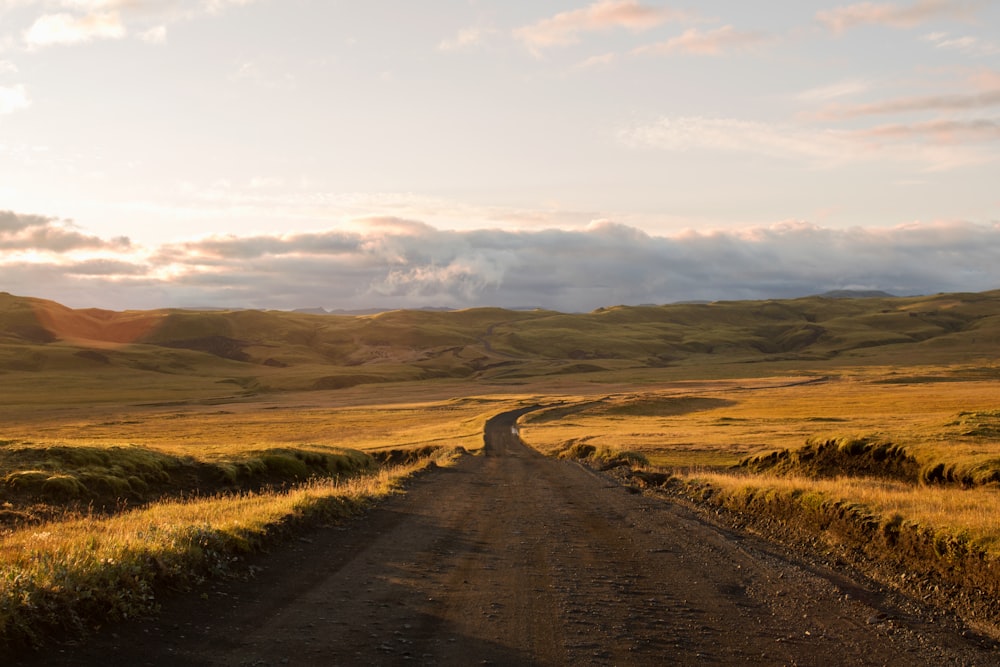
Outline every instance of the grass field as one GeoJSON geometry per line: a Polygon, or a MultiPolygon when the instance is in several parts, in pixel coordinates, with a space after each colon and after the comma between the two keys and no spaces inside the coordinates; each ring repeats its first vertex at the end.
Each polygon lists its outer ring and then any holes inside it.
{"type": "Polygon", "coordinates": [[[263,485],[302,482],[311,477],[356,474],[374,469],[379,461],[407,458],[406,452],[425,455],[437,449],[474,451],[482,446],[482,426],[491,415],[518,404],[519,395],[437,399],[414,400],[407,396],[407,386],[395,385],[400,390],[394,397],[380,391],[387,403],[371,403],[372,396],[331,400],[317,394],[268,397],[266,401],[242,399],[231,403],[150,405],[52,405],[20,411],[13,396],[6,403],[0,446],[0,476],[4,492],[0,518],[12,523],[31,521],[33,516],[51,516],[74,503],[104,510],[122,503],[133,505],[184,494],[254,489],[263,485]]]}
{"type": "Polygon", "coordinates": [[[655,465],[676,468],[725,468],[737,465],[743,458],[779,450],[801,448],[807,441],[854,437],[895,444],[908,450],[922,467],[943,463],[955,470],[951,477],[1000,465],[1000,383],[980,378],[981,368],[962,376],[950,368],[920,369],[907,382],[878,368],[848,370],[840,375],[763,378],[736,380],[681,382],[662,390],[610,394],[595,401],[593,396],[582,397],[578,407],[559,407],[524,417],[524,438],[543,451],[555,451],[577,442],[606,448],[641,452],[655,465]],[[935,375],[953,380],[948,382],[927,381],[935,375]]]}
{"type": "Polygon", "coordinates": [[[0,637],[7,641],[31,639],[33,623],[87,625],[87,618],[138,613],[151,605],[157,581],[200,576],[298,517],[339,515],[392,487],[389,462],[419,467],[428,457],[481,448],[483,423],[498,412],[526,405],[548,406],[521,419],[526,442],[550,455],[589,454],[605,463],[626,462],[696,499],[746,513],[770,513],[788,524],[808,516],[802,527],[833,547],[850,543],[848,524],[866,541],[892,551],[905,541],[910,552],[977,576],[974,585],[1000,593],[1000,454],[1000,292],[899,299],[829,299],[609,308],[585,314],[481,309],[452,312],[392,312],[360,318],[253,311],[81,311],[38,300],[0,294],[0,637]],[[984,566],[955,565],[973,555],[984,566]]]}
{"type": "MultiPolygon", "coordinates": [[[[844,482],[844,499],[850,499],[859,491],[845,482],[851,471],[835,467],[825,471],[801,462],[768,468],[740,466],[745,460],[762,459],[772,452],[802,450],[808,443],[867,442],[900,448],[914,459],[914,479],[895,480],[919,498],[923,489],[927,504],[921,522],[934,513],[936,525],[951,523],[958,529],[973,529],[1000,552],[1000,524],[983,519],[990,514],[982,503],[994,498],[992,507],[1000,511],[1000,495],[995,474],[1000,472],[1000,388],[996,381],[973,379],[943,383],[915,379],[911,383],[885,382],[884,370],[866,369],[839,377],[758,379],[681,383],[658,391],[581,397],[580,401],[522,417],[522,438],[540,450],[554,454],[575,445],[641,453],[651,466],[669,469],[688,478],[727,479],[726,486],[760,484],[779,478],[782,485],[794,478],[797,485],[808,488],[810,476],[828,493],[838,479],[844,482]],[[949,509],[934,510],[931,506],[949,496],[967,497],[969,487],[981,487],[968,521],[949,509]],[[940,468],[945,474],[935,483],[925,483],[926,472],[940,468]]],[[[859,455],[855,456],[866,464],[852,475],[880,483],[886,476],[876,462],[859,455]]],[[[933,370],[921,369],[924,378],[933,370]]]]}

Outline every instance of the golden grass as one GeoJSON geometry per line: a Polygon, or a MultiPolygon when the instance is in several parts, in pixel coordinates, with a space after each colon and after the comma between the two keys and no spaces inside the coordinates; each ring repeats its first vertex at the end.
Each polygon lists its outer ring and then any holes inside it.
{"type": "MultiPolygon", "coordinates": [[[[994,380],[970,380],[958,382],[882,383],[892,371],[884,368],[854,369],[827,378],[807,376],[675,383],[662,389],[606,395],[597,403],[591,395],[574,399],[584,407],[576,413],[563,406],[561,418],[548,420],[544,411],[523,417],[523,437],[540,451],[554,452],[576,442],[604,448],[642,452],[655,465],[670,467],[708,466],[721,467],[735,465],[746,456],[802,447],[809,438],[835,438],[850,435],[876,435],[906,448],[922,464],[941,462],[967,469],[1000,462],[1000,432],[970,436],[969,412],[989,413],[1000,408],[1000,393],[994,380]]],[[[922,370],[921,375],[942,373],[940,368],[922,370]]]]}
{"type": "Polygon", "coordinates": [[[834,479],[809,479],[798,477],[777,477],[703,471],[682,474],[681,478],[693,482],[704,482],[733,495],[744,495],[756,493],[779,493],[787,496],[815,494],[834,501],[861,505],[885,521],[898,514],[912,524],[928,528],[937,533],[961,536],[995,557],[1000,557],[1000,526],[997,518],[1000,514],[1000,493],[994,488],[955,489],[946,487],[924,486],[870,478],[842,477],[834,479]]]}
{"type": "Polygon", "coordinates": [[[423,466],[424,462],[343,481],[315,481],[290,490],[161,503],[108,518],[87,517],[55,522],[6,533],[0,546],[0,642],[37,641],[40,632],[53,626],[76,628],[106,617],[128,617],[148,612],[155,604],[155,586],[168,582],[177,583],[230,569],[234,557],[258,547],[275,529],[290,522],[343,518],[375,499],[393,492],[402,480],[423,466]]]}
{"type": "Polygon", "coordinates": [[[484,423],[493,415],[523,403],[525,396],[485,396],[462,398],[434,398],[434,391],[425,389],[421,401],[400,386],[395,392],[359,388],[346,396],[291,395],[210,405],[128,406],[67,406],[57,404],[24,412],[6,406],[7,415],[0,426],[0,521],[9,524],[35,523],[57,514],[64,504],[90,503],[103,514],[124,505],[135,505],[184,494],[259,488],[262,484],[299,483],[311,477],[352,475],[373,468],[378,460],[400,462],[436,449],[482,449],[484,423]]]}
{"type": "Polygon", "coordinates": [[[170,454],[211,461],[237,457],[242,453],[274,447],[303,446],[320,449],[343,448],[366,450],[385,448],[412,448],[430,445],[462,446],[470,450],[482,447],[482,427],[488,418],[516,404],[520,397],[483,397],[392,403],[390,394],[384,404],[344,406],[333,404],[327,397],[297,396],[311,405],[289,400],[226,403],[214,406],[118,407],[107,410],[54,410],[47,414],[9,415],[0,429],[0,439],[30,446],[76,445],[105,447],[137,445],[170,454]]]}

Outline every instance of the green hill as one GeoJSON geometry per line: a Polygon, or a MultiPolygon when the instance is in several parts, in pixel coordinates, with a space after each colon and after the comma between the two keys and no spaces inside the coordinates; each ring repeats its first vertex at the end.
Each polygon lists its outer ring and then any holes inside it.
{"type": "Polygon", "coordinates": [[[994,358],[1000,338],[1000,291],[920,297],[812,297],[790,300],[742,301],[656,306],[615,306],[584,314],[480,308],[455,311],[395,311],[357,316],[257,310],[203,311],[174,309],[143,311],[74,310],[50,301],[0,293],[0,373],[27,383],[53,372],[101,382],[141,383],[202,382],[207,388],[222,381],[241,391],[336,389],[367,383],[453,378],[493,382],[566,373],[620,372],[647,369],[706,369],[765,362],[796,367],[858,363],[909,366],[982,362],[994,358]]]}

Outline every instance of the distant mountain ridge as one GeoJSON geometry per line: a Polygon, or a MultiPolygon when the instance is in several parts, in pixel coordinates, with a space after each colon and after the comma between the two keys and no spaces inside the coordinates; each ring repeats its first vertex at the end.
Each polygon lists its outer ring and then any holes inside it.
{"type": "MultiPolygon", "coordinates": [[[[288,312],[305,314],[328,315],[355,316],[373,315],[400,309],[388,308],[348,309],[328,309],[320,307],[315,307],[311,308],[299,308],[288,312]]],[[[456,309],[445,307],[422,307],[410,310],[433,312],[449,312],[456,309]]]]}
{"type": "Polygon", "coordinates": [[[840,290],[833,290],[817,295],[826,298],[895,298],[894,294],[878,290],[857,290],[844,289],[840,290]]]}

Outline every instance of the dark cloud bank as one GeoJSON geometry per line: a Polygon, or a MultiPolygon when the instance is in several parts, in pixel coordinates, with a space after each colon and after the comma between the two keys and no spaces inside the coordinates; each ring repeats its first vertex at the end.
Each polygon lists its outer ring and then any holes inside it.
{"type": "Polygon", "coordinates": [[[653,236],[621,224],[598,223],[585,230],[502,231],[497,229],[442,231],[422,223],[388,218],[368,219],[366,230],[241,237],[216,237],[164,246],[135,259],[125,238],[102,242],[46,218],[0,213],[0,256],[10,260],[0,265],[0,290],[49,298],[77,307],[135,308],[211,306],[289,309],[320,306],[331,309],[482,306],[542,307],[566,311],[586,311],[600,306],[697,300],[790,298],[839,289],[882,290],[901,295],[1000,288],[1000,224],[943,223],[881,228],[830,229],[806,223],[789,223],[743,231],[688,232],[672,236],[653,236]],[[10,251],[34,244],[52,260],[12,261],[10,251]],[[82,247],[118,253],[105,259],[70,260],[68,250],[82,247]]]}

